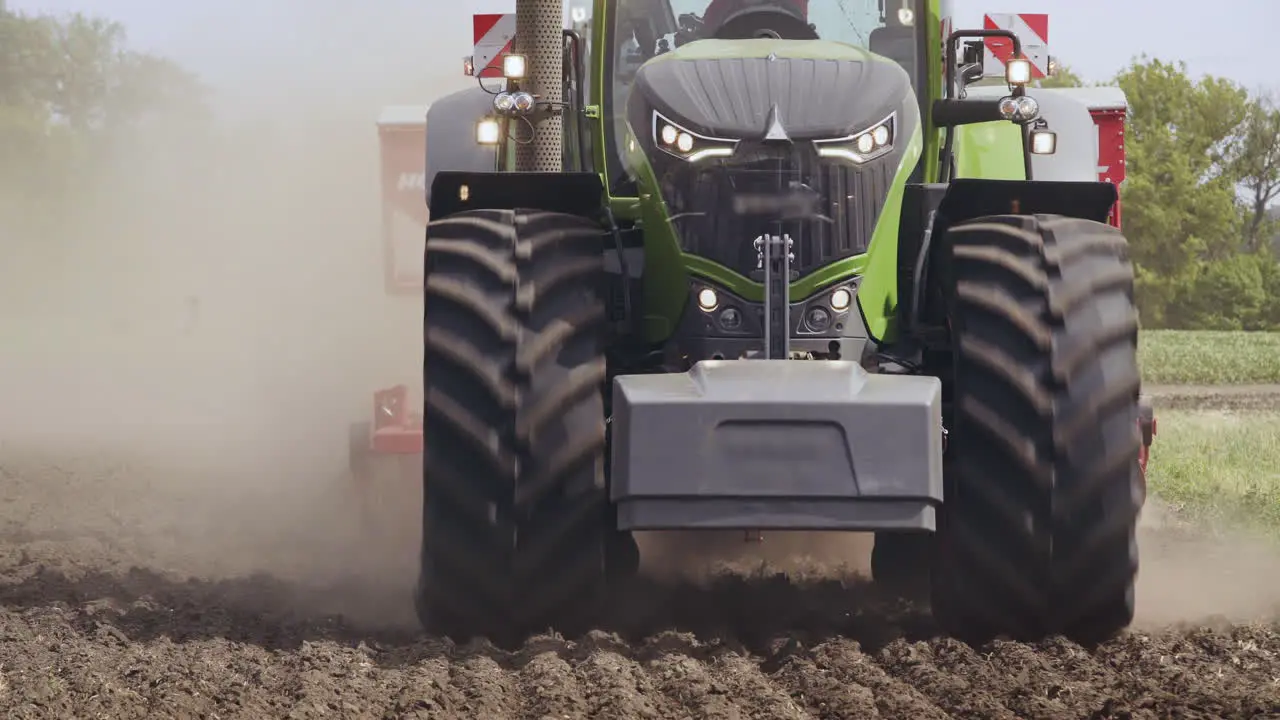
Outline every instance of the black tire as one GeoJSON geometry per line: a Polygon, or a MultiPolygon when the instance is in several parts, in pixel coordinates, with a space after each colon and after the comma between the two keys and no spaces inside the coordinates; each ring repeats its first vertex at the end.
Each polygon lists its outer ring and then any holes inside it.
{"type": "Polygon", "coordinates": [[[930,534],[893,532],[877,532],[875,536],[870,562],[871,575],[875,583],[886,590],[904,598],[914,601],[927,601],[929,597],[932,560],[935,538],[930,534]]]}
{"type": "Polygon", "coordinates": [[[599,226],[582,217],[546,212],[476,210],[431,222],[426,247],[424,389],[423,543],[417,601],[418,615],[426,631],[460,640],[481,635],[505,644],[551,628],[568,633],[589,629],[605,588],[607,554],[618,533],[606,490],[604,470],[606,428],[602,391],[607,373],[602,344],[607,325],[600,290],[604,273],[599,226]]]}
{"type": "Polygon", "coordinates": [[[1135,525],[1144,499],[1138,462],[1138,408],[1140,380],[1136,356],[1138,329],[1133,273],[1122,234],[1108,225],[1079,219],[1040,215],[987,217],[957,225],[949,230],[940,279],[953,344],[953,407],[945,464],[945,502],[939,521],[931,601],[935,618],[946,632],[978,642],[1000,635],[1028,641],[1058,634],[1083,643],[1103,642],[1132,622],[1138,558],[1135,525]]]}

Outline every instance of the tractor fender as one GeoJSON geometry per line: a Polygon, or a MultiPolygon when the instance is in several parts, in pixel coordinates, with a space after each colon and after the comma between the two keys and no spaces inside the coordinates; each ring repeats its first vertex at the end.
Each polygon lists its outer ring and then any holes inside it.
{"type": "Polygon", "coordinates": [[[1053,214],[1105,223],[1118,194],[1114,185],[1094,179],[1085,181],[956,179],[947,187],[937,207],[937,213],[932,231],[935,240],[952,225],[981,217],[1010,214],[1021,215],[1053,214]]]}
{"type": "MultiPolygon", "coordinates": [[[[1096,180],[1082,181],[958,179],[952,182],[941,196],[928,231],[926,267],[938,267],[939,253],[949,250],[945,247],[948,230],[955,225],[983,217],[1005,215],[1056,215],[1105,223],[1118,197],[1117,189],[1113,184],[1096,180]]],[[[915,277],[915,283],[927,282],[926,277],[915,277]]]]}
{"type": "Polygon", "coordinates": [[[604,187],[600,175],[588,172],[474,172],[443,170],[434,175],[429,186],[430,214],[433,222],[461,212],[488,209],[514,210],[519,209],[540,210],[596,219],[600,219],[604,209],[604,187]]]}
{"type": "Polygon", "coordinates": [[[955,179],[949,184],[910,184],[906,188],[899,238],[899,294],[904,300],[899,305],[901,319],[909,330],[919,330],[931,312],[923,291],[928,287],[930,268],[937,268],[949,227],[980,217],[1007,215],[1058,215],[1105,223],[1119,196],[1115,184],[1099,181],[1023,180],[955,179]]]}
{"type": "Polygon", "coordinates": [[[476,123],[492,111],[493,95],[484,88],[477,86],[452,93],[433,102],[427,112],[426,123],[425,189],[427,205],[431,204],[433,180],[438,172],[445,171],[481,172],[494,170],[496,163],[496,146],[479,145],[475,140],[476,123]]]}

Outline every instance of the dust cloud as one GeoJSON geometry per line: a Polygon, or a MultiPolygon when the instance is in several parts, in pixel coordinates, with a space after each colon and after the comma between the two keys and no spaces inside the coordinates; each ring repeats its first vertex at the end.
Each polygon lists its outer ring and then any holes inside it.
{"type": "MultiPolygon", "coordinates": [[[[1137,584],[1135,629],[1149,631],[1182,625],[1271,622],[1280,617],[1280,551],[1274,540],[1239,531],[1210,531],[1187,524],[1158,500],[1150,499],[1144,511],[1138,539],[1142,562],[1137,584]]],[[[640,533],[643,570],[650,577],[703,584],[727,573],[749,575],[764,570],[770,573],[782,572],[798,581],[837,578],[856,582],[870,577],[870,555],[875,539],[868,533],[764,532],[758,541],[749,540],[744,532],[699,531],[690,532],[640,533]]]]}
{"type": "MultiPolygon", "coordinates": [[[[403,382],[415,388],[420,366],[421,297],[388,297],[383,288],[377,115],[386,105],[421,104],[466,85],[459,60],[470,39],[469,15],[449,13],[447,28],[424,23],[423,12],[382,4],[374,8],[320,9],[272,32],[272,54],[247,63],[241,45],[262,45],[259,27],[220,36],[204,56],[227,58],[224,65],[196,69],[214,82],[210,116],[192,124],[156,126],[147,137],[118,150],[104,169],[82,179],[83,193],[68,207],[57,237],[7,238],[0,274],[0,465],[10,498],[22,493],[24,532],[92,533],[129,543],[136,560],[187,573],[268,573],[322,582],[361,572],[397,584],[393,594],[404,608],[416,539],[415,516],[365,517],[346,475],[349,425],[369,418],[372,390],[403,382]],[[407,520],[412,531],[407,542],[369,547],[370,522],[380,537],[407,520]],[[459,41],[425,43],[436,32],[459,41]]],[[[384,480],[392,508],[412,507],[418,484],[407,471],[409,488],[384,480]]]]}
{"type": "Polygon", "coordinates": [[[1154,630],[1173,625],[1214,622],[1233,623],[1271,622],[1280,617],[1280,549],[1273,540],[1242,531],[1208,532],[1202,528],[1189,526],[1178,519],[1175,513],[1160,503],[1149,500],[1139,535],[1141,566],[1136,590],[1137,610],[1134,628],[1154,630]]]}
{"type": "Polygon", "coordinates": [[[748,575],[761,571],[786,574],[797,581],[820,578],[865,579],[870,578],[870,555],[875,535],[868,533],[789,531],[746,532],[742,531],[664,531],[637,533],[637,540],[641,553],[641,570],[648,576],[663,580],[703,583],[725,573],[748,575]]]}

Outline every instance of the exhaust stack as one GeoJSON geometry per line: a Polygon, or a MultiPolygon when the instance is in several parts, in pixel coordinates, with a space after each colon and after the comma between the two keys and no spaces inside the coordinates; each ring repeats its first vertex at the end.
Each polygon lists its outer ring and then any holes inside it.
{"type": "MultiPolygon", "coordinates": [[[[526,78],[520,82],[524,89],[534,94],[542,102],[561,100],[563,93],[564,19],[564,0],[516,0],[516,33],[514,43],[518,53],[527,58],[526,78]]],[[[530,172],[561,172],[563,168],[563,122],[559,109],[551,108],[540,110],[528,118],[534,129],[533,142],[516,146],[516,170],[530,172]]]]}

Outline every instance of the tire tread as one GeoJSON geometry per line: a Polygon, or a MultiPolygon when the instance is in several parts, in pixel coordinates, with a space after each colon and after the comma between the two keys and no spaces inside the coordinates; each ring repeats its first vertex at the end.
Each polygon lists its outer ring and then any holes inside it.
{"type": "Polygon", "coordinates": [[[1097,642],[1120,632],[1133,618],[1133,588],[1137,570],[1136,525],[1140,508],[1137,413],[1140,378],[1136,365],[1137,317],[1133,302],[1134,277],[1123,235],[1106,224],[1065,217],[1009,215],[978,219],[950,229],[951,252],[944,275],[956,347],[956,414],[949,439],[946,498],[941,517],[933,593],[934,614],[946,631],[980,641],[1000,635],[1029,640],[1060,633],[1081,642],[1097,642]]]}
{"type": "Polygon", "coordinates": [[[599,226],[584,218],[540,211],[477,210],[432,222],[428,229],[424,331],[424,514],[422,566],[417,595],[419,617],[427,631],[460,641],[480,635],[505,644],[550,627],[569,632],[585,630],[604,588],[606,543],[612,530],[603,475],[605,424],[602,393],[606,371],[601,342],[607,316],[597,290],[603,270],[599,226]]]}

